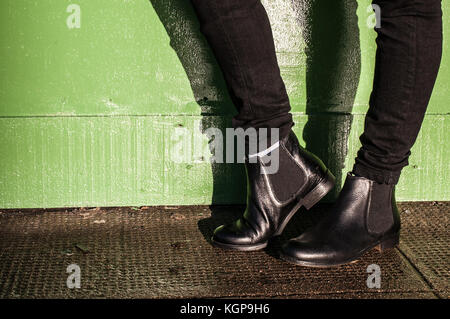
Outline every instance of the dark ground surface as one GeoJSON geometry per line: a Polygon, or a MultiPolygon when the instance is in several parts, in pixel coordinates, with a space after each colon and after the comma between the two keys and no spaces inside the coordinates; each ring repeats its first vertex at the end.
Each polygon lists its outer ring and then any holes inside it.
{"type": "Polygon", "coordinates": [[[214,228],[241,215],[244,207],[230,206],[202,207],[171,207],[39,210],[0,210],[0,298],[190,298],[194,297],[291,298],[450,298],[449,280],[450,276],[449,230],[450,202],[399,203],[403,226],[399,248],[381,254],[375,250],[369,252],[354,264],[328,269],[305,268],[285,263],[278,258],[277,250],[282,242],[299,234],[321,217],[329,206],[323,203],[310,211],[303,210],[297,213],[280,238],[274,240],[265,251],[251,253],[226,251],[212,247],[208,242],[214,228]],[[66,270],[69,264],[78,264],[81,270],[81,289],[68,289],[66,285],[68,274],[66,270]],[[367,288],[367,266],[377,264],[381,269],[381,289],[367,288]]]}

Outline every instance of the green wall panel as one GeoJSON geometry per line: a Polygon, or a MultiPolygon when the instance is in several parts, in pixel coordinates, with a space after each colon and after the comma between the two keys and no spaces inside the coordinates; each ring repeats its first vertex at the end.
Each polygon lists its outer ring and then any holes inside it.
{"type": "MultiPolygon", "coordinates": [[[[207,137],[202,129],[211,125],[223,128],[230,122],[221,117],[207,116],[165,116],[127,117],[69,117],[0,119],[2,159],[0,163],[0,207],[7,208],[80,206],[165,205],[224,203],[244,203],[245,188],[244,168],[239,164],[211,164],[207,137]],[[180,145],[186,160],[180,163],[177,156],[180,145]]],[[[450,138],[450,118],[440,115],[428,115],[425,120],[424,128],[414,148],[409,167],[405,169],[398,187],[398,200],[450,200],[450,165],[448,160],[450,153],[443,143],[450,138]]],[[[329,143],[318,152],[339,179],[343,179],[353,163],[353,158],[359,144],[358,138],[362,131],[364,115],[343,115],[339,116],[321,115],[311,116],[297,115],[295,131],[306,145],[313,135],[315,141],[320,140],[329,143]]]]}
{"type": "MultiPolygon", "coordinates": [[[[218,66],[201,34],[192,8],[187,0],[1,0],[0,8],[0,207],[43,207],[229,203],[242,203],[245,192],[242,165],[209,164],[208,160],[208,139],[203,132],[209,126],[227,127],[234,111],[218,66]],[[182,128],[188,132],[183,141],[185,148],[202,148],[202,155],[196,153],[191,163],[177,163],[171,160],[173,146],[179,144],[175,133],[182,128]],[[80,28],[69,28],[67,7],[72,4],[78,4],[81,11],[80,28]]],[[[330,0],[322,1],[263,0],[272,24],[281,71],[289,93],[296,122],[295,130],[309,149],[321,156],[339,177],[350,169],[358,147],[373,76],[376,34],[368,24],[372,17],[368,0],[330,0]]],[[[450,57],[449,33],[450,1],[443,1],[445,38],[443,62],[420,137],[398,188],[398,197],[402,200],[449,200],[449,155],[445,145],[449,138],[449,103],[450,57]]]]}

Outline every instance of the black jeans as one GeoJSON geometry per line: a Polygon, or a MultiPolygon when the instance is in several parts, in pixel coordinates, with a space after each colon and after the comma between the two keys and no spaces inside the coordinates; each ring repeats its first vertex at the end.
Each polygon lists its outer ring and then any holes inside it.
{"type": "MultiPolygon", "coordinates": [[[[362,146],[358,153],[353,171],[356,174],[382,183],[397,184],[402,168],[407,165],[411,149],[418,135],[436,78],[442,54],[442,21],[441,0],[374,0],[381,10],[381,28],[377,28],[377,47],[375,75],[369,110],[366,116],[364,132],[360,138],[362,146]]],[[[286,136],[293,125],[289,100],[277,61],[271,27],[265,9],[259,0],[191,0],[198,15],[202,31],[211,46],[224,75],[232,98],[239,113],[233,119],[233,127],[279,128],[281,137],[286,136]]]]}

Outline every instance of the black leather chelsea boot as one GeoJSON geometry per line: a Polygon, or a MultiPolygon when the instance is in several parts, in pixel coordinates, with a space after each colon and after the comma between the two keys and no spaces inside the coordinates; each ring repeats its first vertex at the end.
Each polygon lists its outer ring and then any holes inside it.
{"type": "Polygon", "coordinates": [[[396,246],[399,242],[400,218],[394,195],[394,185],[380,184],[362,177],[355,176],[349,173],[343,188],[336,202],[328,215],[314,227],[283,245],[280,257],[285,260],[302,266],[319,267],[330,267],[353,262],[367,251],[375,247],[382,251],[396,246]]]}
{"type": "Polygon", "coordinates": [[[220,226],[216,229],[212,238],[213,245],[221,248],[248,251],[266,248],[269,238],[281,234],[290,219],[300,207],[305,206],[308,210],[330,191],[334,185],[334,177],[323,164],[321,160],[301,147],[295,135],[292,131],[287,137],[279,141],[277,150],[279,163],[277,171],[269,173],[268,160],[269,154],[258,156],[253,164],[247,158],[245,164],[247,176],[247,206],[243,216],[232,224],[220,226]]]}

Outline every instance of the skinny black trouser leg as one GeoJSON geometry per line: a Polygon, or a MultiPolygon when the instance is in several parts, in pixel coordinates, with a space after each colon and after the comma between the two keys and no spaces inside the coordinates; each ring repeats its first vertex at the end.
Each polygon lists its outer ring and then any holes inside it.
{"type": "Polygon", "coordinates": [[[276,55],[271,26],[266,12],[260,0],[191,0],[197,13],[200,23],[202,32],[208,41],[222,70],[232,98],[239,114],[233,118],[233,127],[252,128],[279,128],[280,137],[287,136],[293,124],[289,100],[284,83],[281,77],[276,55]]]}
{"type": "Polygon", "coordinates": [[[408,165],[408,158],[420,130],[437,75],[440,64],[442,52],[442,21],[441,0],[374,0],[373,4],[378,5],[381,11],[381,27],[376,30],[378,34],[375,72],[372,95],[370,101],[370,106],[366,116],[364,131],[360,139],[362,144],[357,156],[353,172],[359,175],[381,183],[397,184],[402,168],[408,165]]]}

